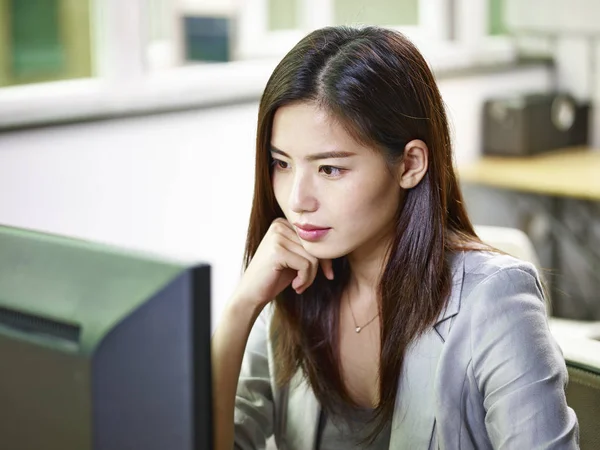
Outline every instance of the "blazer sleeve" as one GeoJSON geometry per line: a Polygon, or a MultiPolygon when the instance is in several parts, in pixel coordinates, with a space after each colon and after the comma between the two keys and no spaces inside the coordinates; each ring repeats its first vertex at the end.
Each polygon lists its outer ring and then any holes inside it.
{"type": "Polygon", "coordinates": [[[268,330],[270,318],[270,305],[268,305],[257,318],[249,336],[243,359],[236,393],[234,417],[234,449],[239,450],[253,450],[266,448],[266,440],[273,434],[274,414],[274,405],[269,366],[268,349],[268,330]]]}
{"type": "Polygon", "coordinates": [[[477,295],[471,320],[472,371],[484,402],[486,430],[494,449],[578,449],[579,431],[576,415],[566,402],[565,389],[568,379],[568,375],[564,358],[548,327],[543,294],[537,272],[529,264],[516,267],[504,268],[484,280],[472,293],[477,295]]]}

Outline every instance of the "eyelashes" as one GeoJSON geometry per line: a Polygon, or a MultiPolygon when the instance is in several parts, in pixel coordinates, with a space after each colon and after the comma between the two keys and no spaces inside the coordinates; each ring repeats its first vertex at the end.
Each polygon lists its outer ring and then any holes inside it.
{"type": "Polygon", "coordinates": [[[326,176],[331,177],[337,177],[341,175],[343,171],[344,170],[338,167],[328,165],[324,165],[319,167],[319,171],[322,171],[326,176]]]}
{"type": "MultiPolygon", "coordinates": [[[[319,172],[323,173],[326,177],[335,178],[341,176],[346,169],[330,165],[323,165],[319,167],[319,172]]],[[[290,165],[286,162],[272,157],[271,167],[275,170],[280,171],[286,171],[290,169],[290,165]]]]}
{"type": "Polygon", "coordinates": [[[287,163],[284,161],[273,158],[271,164],[272,167],[276,169],[285,170],[289,167],[288,163],[287,163]],[[285,167],[281,167],[284,165],[285,165],[285,167]]]}

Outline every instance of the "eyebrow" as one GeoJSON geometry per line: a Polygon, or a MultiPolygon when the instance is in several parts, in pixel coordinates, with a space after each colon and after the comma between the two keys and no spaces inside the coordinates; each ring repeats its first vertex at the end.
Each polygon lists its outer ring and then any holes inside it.
{"type": "MultiPolygon", "coordinates": [[[[356,153],[345,151],[330,151],[328,152],[317,153],[305,156],[305,161],[314,161],[324,159],[330,159],[351,157],[356,155],[356,153]]],[[[270,152],[278,154],[291,159],[291,158],[288,154],[272,145],[270,145],[270,152]]]]}

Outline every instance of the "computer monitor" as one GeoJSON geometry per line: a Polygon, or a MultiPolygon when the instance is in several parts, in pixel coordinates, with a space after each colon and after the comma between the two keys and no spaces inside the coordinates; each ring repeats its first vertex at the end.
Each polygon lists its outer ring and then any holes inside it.
{"type": "Polygon", "coordinates": [[[84,241],[0,225],[0,448],[10,450],[203,450],[212,448],[210,342],[210,268],[208,264],[188,264],[84,241]]]}

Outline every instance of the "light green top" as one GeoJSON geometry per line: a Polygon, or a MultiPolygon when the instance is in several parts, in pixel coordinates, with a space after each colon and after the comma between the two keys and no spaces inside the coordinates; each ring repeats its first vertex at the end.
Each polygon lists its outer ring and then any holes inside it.
{"type": "Polygon", "coordinates": [[[373,427],[368,421],[373,417],[374,410],[365,409],[343,419],[339,418],[333,418],[321,410],[319,425],[317,450],[337,450],[342,449],[355,450],[368,448],[371,450],[385,450],[389,449],[390,439],[390,423],[386,426],[371,445],[365,444],[360,444],[360,440],[364,438],[373,427]]]}

